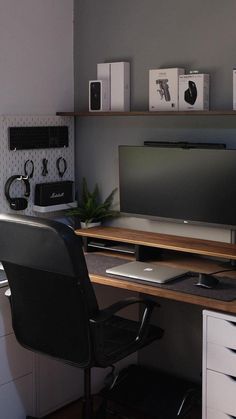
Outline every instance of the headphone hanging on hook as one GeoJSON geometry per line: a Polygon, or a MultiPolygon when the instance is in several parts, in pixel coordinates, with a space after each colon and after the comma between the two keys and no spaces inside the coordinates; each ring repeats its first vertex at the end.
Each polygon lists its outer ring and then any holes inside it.
{"type": "Polygon", "coordinates": [[[63,177],[67,169],[67,163],[65,159],[66,158],[60,157],[59,157],[56,162],[56,166],[58,171],[59,177],[63,177]],[[61,169],[62,164],[63,166],[61,169]]]}
{"type": "Polygon", "coordinates": [[[20,175],[12,175],[7,181],[5,185],[5,196],[8,202],[11,209],[14,210],[22,210],[26,209],[28,205],[28,201],[26,198],[20,197],[16,197],[14,198],[10,196],[10,188],[12,184],[13,183],[17,180],[18,181],[23,181],[25,187],[25,191],[24,196],[29,198],[30,194],[30,184],[28,178],[28,177],[20,175]]]}

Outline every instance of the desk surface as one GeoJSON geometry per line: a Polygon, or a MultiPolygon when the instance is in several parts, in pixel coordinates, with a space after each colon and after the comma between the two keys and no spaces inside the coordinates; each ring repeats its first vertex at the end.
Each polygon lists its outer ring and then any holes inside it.
{"type": "MultiPolygon", "coordinates": [[[[236,314],[236,300],[228,302],[228,301],[217,300],[213,298],[197,295],[190,294],[161,287],[154,286],[150,284],[127,280],[123,278],[111,277],[105,273],[105,265],[103,273],[99,268],[97,273],[95,268],[91,269],[90,268],[89,258],[96,255],[97,259],[106,257],[104,254],[94,252],[86,255],[90,278],[93,283],[100,284],[112,287],[124,289],[141,293],[152,296],[173,300],[183,302],[200,306],[204,308],[223,311],[228,313],[232,313],[236,314]]],[[[111,255],[107,255],[107,260],[108,262],[111,255]]],[[[117,266],[120,262],[118,256],[117,259],[117,266]]],[[[232,277],[232,281],[236,280],[232,277]]],[[[210,295],[210,289],[209,292],[210,295]]]]}
{"type": "MultiPolygon", "coordinates": [[[[210,273],[224,269],[221,261],[216,258],[229,259],[236,259],[236,245],[213,241],[148,232],[121,228],[105,227],[100,227],[82,230],[81,228],[75,232],[81,237],[110,240],[125,243],[162,249],[165,254],[157,263],[165,263],[169,265],[181,267],[190,271],[210,273]]],[[[158,287],[147,284],[107,276],[105,271],[94,271],[90,273],[91,282],[129,290],[149,295],[183,302],[201,306],[205,308],[222,311],[236,314],[236,299],[233,301],[224,301],[204,296],[189,294],[185,292],[158,287]]],[[[227,277],[231,277],[232,281],[236,281],[236,271],[227,273],[227,277]]],[[[120,260],[117,256],[117,266],[120,260]]],[[[102,255],[106,255],[103,251],[102,255]]],[[[225,272],[222,276],[226,276],[225,272]]],[[[228,269],[231,268],[229,264],[228,269]]]]}

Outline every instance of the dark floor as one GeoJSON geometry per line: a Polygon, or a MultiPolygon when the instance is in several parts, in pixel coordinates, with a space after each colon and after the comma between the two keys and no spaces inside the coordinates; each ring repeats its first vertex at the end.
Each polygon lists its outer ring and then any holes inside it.
{"type": "Polygon", "coordinates": [[[78,419],[82,418],[81,413],[81,402],[75,402],[51,414],[46,416],[45,419],[47,418],[48,419],[78,419]]]}
{"type": "MultiPolygon", "coordinates": [[[[80,400],[76,402],[74,402],[63,408],[51,414],[46,416],[44,419],[82,419],[82,403],[80,400]]],[[[95,403],[95,409],[98,404],[99,403],[97,399],[96,399],[94,405],[95,403]]],[[[119,418],[113,415],[112,414],[112,419],[117,419],[119,418]]],[[[110,419],[109,415],[106,419],[110,419]]]]}
{"type": "MultiPolygon", "coordinates": [[[[58,411],[46,416],[45,419],[82,419],[82,411],[81,407],[82,405],[81,400],[77,402],[71,403],[71,404],[59,410],[58,411]]],[[[121,416],[122,415],[107,415],[107,419],[136,419],[137,416],[132,415],[128,412],[126,413],[121,416]]],[[[199,408],[195,408],[189,415],[185,416],[185,418],[183,419],[201,419],[201,411],[200,406],[199,408]]],[[[99,403],[96,399],[95,404],[99,403]]],[[[142,416],[138,416],[138,419],[142,418],[140,417],[142,416]]],[[[149,419],[146,417],[142,419],[149,419]]]]}

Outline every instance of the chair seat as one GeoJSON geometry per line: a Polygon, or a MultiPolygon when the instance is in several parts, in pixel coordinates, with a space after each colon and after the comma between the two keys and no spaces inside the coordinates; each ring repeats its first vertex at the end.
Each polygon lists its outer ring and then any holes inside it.
{"type": "Polygon", "coordinates": [[[102,342],[100,341],[99,348],[96,348],[96,366],[105,367],[113,363],[114,363],[145,346],[153,341],[162,337],[163,333],[162,329],[153,325],[149,325],[147,332],[143,338],[139,342],[136,340],[140,325],[140,323],[135,321],[116,316],[113,316],[103,324],[102,342]]]}

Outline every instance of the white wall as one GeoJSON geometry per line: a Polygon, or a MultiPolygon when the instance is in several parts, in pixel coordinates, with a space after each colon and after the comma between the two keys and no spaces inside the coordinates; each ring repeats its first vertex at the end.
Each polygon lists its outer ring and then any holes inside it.
{"type": "Polygon", "coordinates": [[[0,69],[0,114],[51,114],[61,110],[73,110],[74,94],[73,69],[73,0],[0,0],[0,58],[1,62],[0,69]]]}

